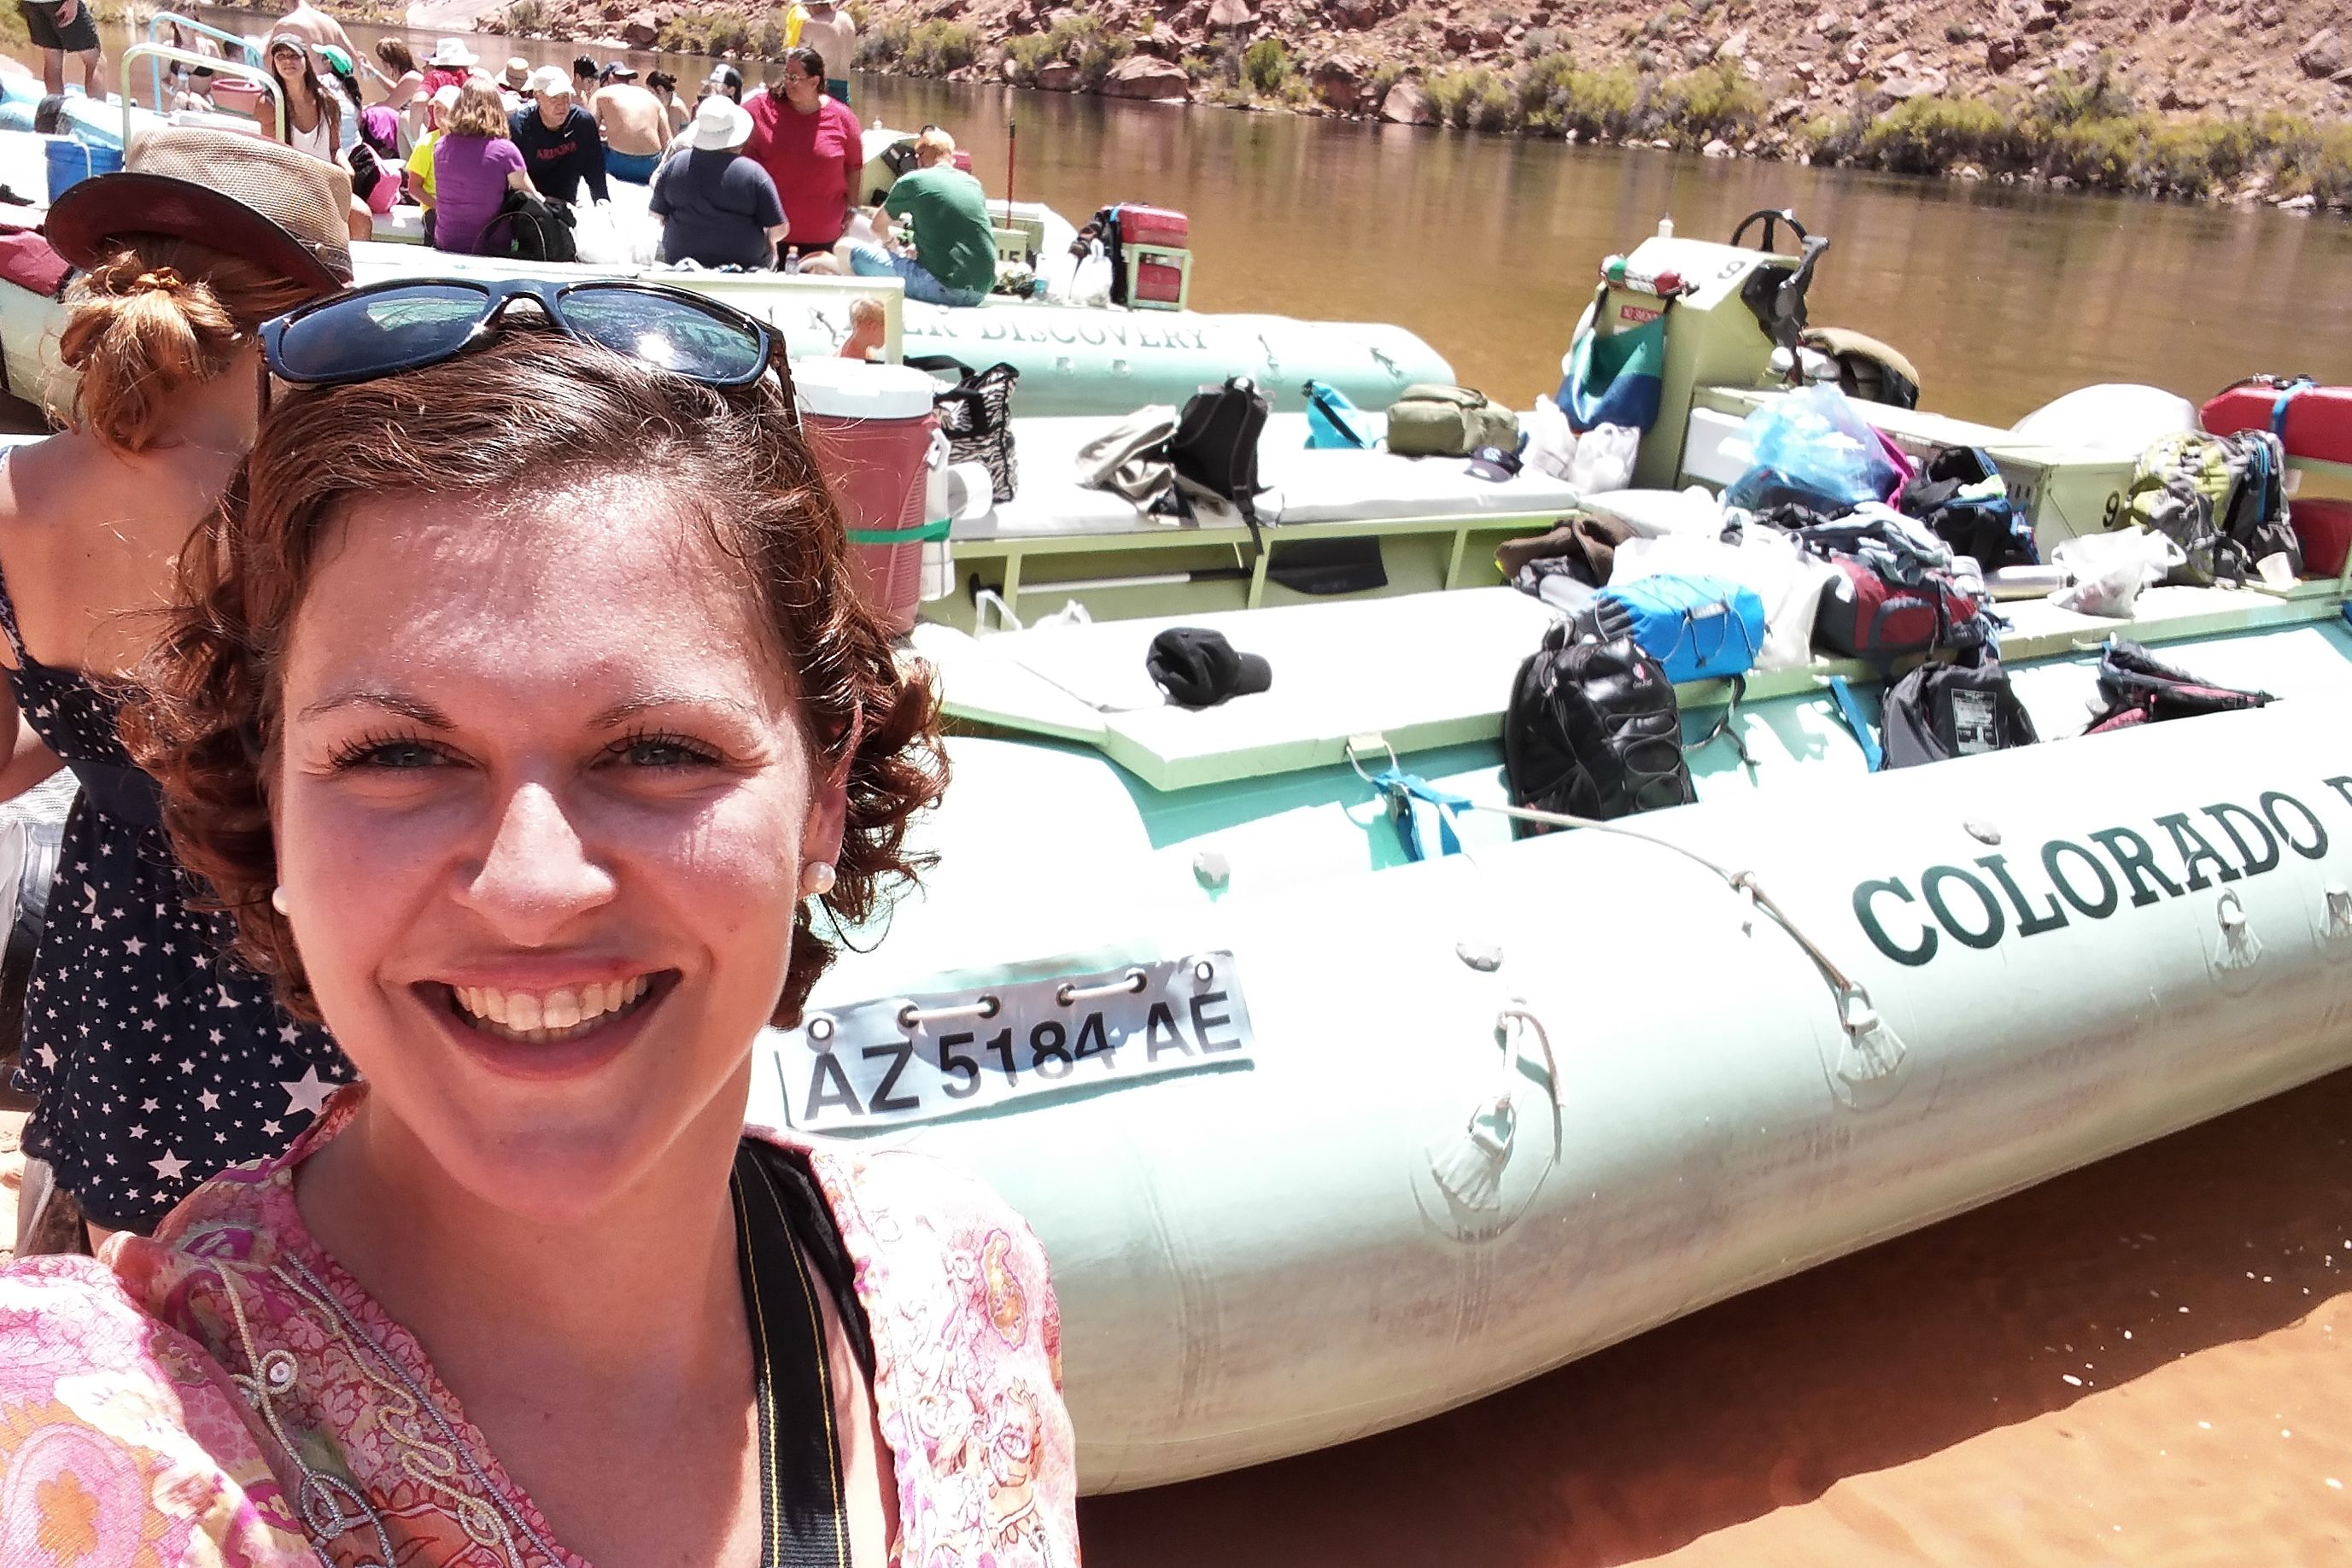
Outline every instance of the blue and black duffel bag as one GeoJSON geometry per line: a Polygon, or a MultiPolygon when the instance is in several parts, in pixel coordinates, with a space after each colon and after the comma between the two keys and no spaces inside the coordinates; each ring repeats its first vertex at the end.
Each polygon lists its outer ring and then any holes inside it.
{"type": "Polygon", "coordinates": [[[1634,642],[1661,666],[1673,683],[1741,677],[1753,667],[1766,642],[1766,616],[1761,598],[1753,588],[1722,578],[1694,574],[1664,573],[1600,589],[1594,598],[1615,606],[1634,642]]]}

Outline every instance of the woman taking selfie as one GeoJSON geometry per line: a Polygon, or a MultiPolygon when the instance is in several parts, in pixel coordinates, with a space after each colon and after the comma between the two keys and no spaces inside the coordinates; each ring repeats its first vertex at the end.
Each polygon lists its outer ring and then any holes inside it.
{"type": "Polygon", "coordinates": [[[906,825],[943,786],[931,698],[851,594],[838,517],[802,440],[779,351],[766,327],[709,301],[636,284],[385,284],[299,312],[266,335],[283,395],[205,544],[130,732],[165,788],[174,840],[236,914],[241,949],[273,973],[289,1005],[326,1020],[364,1076],[290,1152],[207,1183],[149,1240],[115,1241],[102,1261],[39,1258],[0,1278],[0,1471],[112,1530],[123,1552],[160,1539],[187,1562],[1032,1565],[1076,1563],[1071,1434],[1057,1390],[1058,1324],[1042,1256],[1024,1225],[981,1188],[911,1152],[809,1147],[741,1128],[758,1029],[794,1022],[839,931],[869,921],[912,873],[906,825]]]}
{"type": "Polygon", "coordinates": [[[29,986],[22,1041],[22,1086],[38,1097],[26,1144],[97,1229],[149,1230],[181,1197],[225,1165],[284,1149],[348,1070],[326,1034],[279,1011],[268,980],[229,955],[229,922],[196,907],[161,826],[155,784],[132,765],[115,731],[125,681],[144,659],[175,585],[175,563],[243,458],[259,417],[260,322],[340,287],[351,266],[341,224],[350,187],[337,169],[281,146],[232,132],[164,126],[133,138],[125,172],[80,181],[49,210],[47,234],[61,256],[83,270],[69,289],[58,353],[79,384],[66,431],[0,457],[0,648],[10,668],[0,701],[0,738],[16,735],[19,713],[82,780],[29,986]]]}

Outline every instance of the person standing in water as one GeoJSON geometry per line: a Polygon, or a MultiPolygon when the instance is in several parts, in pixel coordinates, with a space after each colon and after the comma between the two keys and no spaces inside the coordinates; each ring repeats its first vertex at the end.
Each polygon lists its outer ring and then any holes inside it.
{"type": "Polygon", "coordinates": [[[780,79],[746,105],[754,126],[744,153],[768,172],[782,201],[791,230],[785,246],[793,255],[833,250],[845,229],[865,162],[860,122],[846,106],[824,93],[824,61],[815,49],[801,46],[787,52],[780,79]]]}
{"type": "Polygon", "coordinates": [[[824,60],[824,89],[827,95],[845,105],[850,102],[849,73],[855,63],[857,35],[856,25],[845,8],[825,0],[806,0],[799,43],[815,50],[824,60]]]}
{"type": "Polygon", "coordinates": [[[242,459],[257,419],[258,323],[348,281],[348,178],[334,164],[237,132],[164,126],[134,136],[123,173],[81,181],[49,209],[46,232],[60,255],[84,271],[69,291],[59,355],[81,378],[68,429],[0,461],[0,629],[9,664],[0,737],[16,737],[19,714],[84,783],[72,814],[25,1006],[19,1087],[39,1097],[26,1142],[97,1230],[148,1231],[179,1198],[225,1165],[283,1149],[350,1070],[326,1033],[282,1013],[266,980],[229,952],[230,921],[202,910],[206,893],[180,869],[163,832],[154,782],[132,765],[115,731],[124,685],[146,655],[154,609],[173,598],[177,560],[242,459]]]}

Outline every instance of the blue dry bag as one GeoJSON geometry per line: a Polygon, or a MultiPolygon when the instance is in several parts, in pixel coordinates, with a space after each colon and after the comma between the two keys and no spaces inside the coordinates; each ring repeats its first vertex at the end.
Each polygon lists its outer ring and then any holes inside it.
{"type": "Polygon", "coordinates": [[[1307,447],[1311,449],[1366,449],[1376,444],[1360,421],[1360,413],[1344,395],[1320,382],[1310,380],[1303,387],[1309,428],[1307,447]]]}
{"type": "Polygon", "coordinates": [[[1760,596],[1750,587],[1726,579],[1693,574],[1665,573],[1601,589],[1594,598],[1617,604],[1632,619],[1632,639],[1662,668],[1674,683],[1738,677],[1752,668],[1765,643],[1766,617],[1760,596]]]}

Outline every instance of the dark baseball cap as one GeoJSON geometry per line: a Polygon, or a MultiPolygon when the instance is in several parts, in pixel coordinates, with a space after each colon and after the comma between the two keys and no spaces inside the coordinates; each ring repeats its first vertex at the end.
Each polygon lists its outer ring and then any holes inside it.
{"type": "Polygon", "coordinates": [[[1522,461],[1516,450],[1492,445],[1481,447],[1472,453],[1466,470],[1475,477],[1494,482],[1502,482],[1518,474],[1522,468],[1522,461]]]}
{"type": "Polygon", "coordinates": [[[1160,632],[1153,640],[1146,660],[1148,672],[1172,701],[1192,709],[1216,705],[1234,696],[1264,692],[1271,688],[1271,666],[1264,657],[1238,652],[1222,634],[1200,627],[1174,627],[1160,632]]]}

